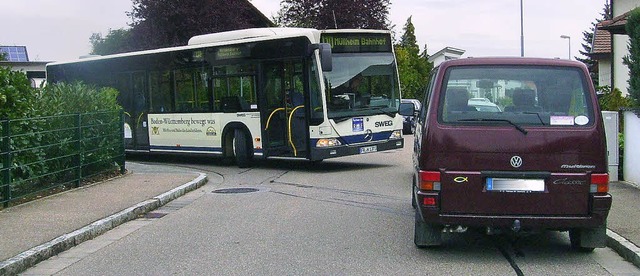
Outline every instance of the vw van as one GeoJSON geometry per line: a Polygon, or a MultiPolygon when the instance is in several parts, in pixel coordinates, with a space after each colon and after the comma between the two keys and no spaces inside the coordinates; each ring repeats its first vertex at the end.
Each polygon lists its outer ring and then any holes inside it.
{"type": "Polygon", "coordinates": [[[508,231],[526,233],[548,230],[568,231],[572,248],[587,252],[605,246],[607,217],[613,200],[608,191],[607,157],[603,124],[595,91],[586,68],[582,63],[566,60],[530,58],[469,58],[444,62],[433,70],[430,83],[417,122],[413,158],[414,169],[412,203],[415,208],[415,230],[414,241],[417,248],[442,244],[442,233],[464,232],[468,229],[480,229],[490,234],[508,231]],[[468,104],[471,98],[484,98],[499,106],[499,110],[482,110],[468,104]]]}

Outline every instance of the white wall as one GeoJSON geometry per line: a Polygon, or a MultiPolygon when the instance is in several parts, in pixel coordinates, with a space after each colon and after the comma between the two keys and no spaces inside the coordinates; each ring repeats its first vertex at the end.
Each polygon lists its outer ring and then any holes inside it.
{"type": "MultiPolygon", "coordinates": [[[[628,35],[613,35],[613,50],[614,73],[614,86],[622,91],[622,95],[624,96],[628,94],[627,90],[629,77],[629,71],[626,65],[622,64],[622,58],[628,54],[627,44],[628,45],[628,35]]],[[[640,1],[636,0],[613,0],[613,17],[621,15],[635,8],[640,6],[640,1]]]]}
{"type": "Polygon", "coordinates": [[[598,76],[599,80],[599,85],[602,86],[611,86],[611,73],[610,75],[611,69],[611,60],[609,59],[602,59],[598,60],[598,68],[599,72],[598,76]]]}
{"type": "Polygon", "coordinates": [[[640,151],[640,118],[632,111],[624,111],[624,158],[623,160],[624,180],[631,183],[640,184],[640,155],[638,154],[640,151]]]}

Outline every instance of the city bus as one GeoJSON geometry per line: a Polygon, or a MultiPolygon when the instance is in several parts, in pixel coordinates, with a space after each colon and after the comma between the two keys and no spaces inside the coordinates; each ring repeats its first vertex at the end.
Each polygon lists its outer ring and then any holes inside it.
{"type": "Polygon", "coordinates": [[[391,150],[403,147],[402,116],[397,114],[401,94],[390,32],[369,30],[342,30],[324,31],[302,28],[256,28],[195,36],[182,46],[103,56],[93,56],[68,62],[55,62],[47,65],[47,81],[51,83],[80,81],[102,87],[113,87],[119,91],[118,100],[125,112],[124,138],[126,151],[131,152],[190,154],[194,153],[215,154],[234,160],[241,167],[250,166],[254,158],[284,157],[318,161],[330,158],[391,150]],[[357,81],[360,86],[355,90],[350,89],[357,81]]]}

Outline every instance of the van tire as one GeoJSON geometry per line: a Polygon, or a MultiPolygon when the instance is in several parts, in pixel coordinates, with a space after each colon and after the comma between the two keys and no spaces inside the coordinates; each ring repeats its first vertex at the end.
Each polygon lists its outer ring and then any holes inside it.
{"type": "Polygon", "coordinates": [[[570,229],[569,232],[571,247],[573,249],[580,252],[591,252],[597,247],[606,247],[606,242],[607,238],[606,231],[606,225],[594,228],[580,228],[570,229]]]}
{"type": "Polygon", "coordinates": [[[580,252],[590,252],[594,251],[595,247],[585,247],[581,245],[582,241],[583,233],[583,229],[573,229],[569,230],[570,241],[572,250],[574,250],[580,252]]]}
{"type": "Polygon", "coordinates": [[[415,215],[414,244],[419,248],[424,248],[437,246],[441,245],[442,241],[442,235],[440,227],[426,223],[423,219],[418,210],[416,210],[415,215]]]}
{"type": "Polygon", "coordinates": [[[415,210],[416,209],[418,204],[417,203],[416,195],[417,189],[415,183],[415,177],[412,184],[412,192],[411,190],[412,196],[412,206],[415,210]]]}
{"type": "Polygon", "coordinates": [[[240,168],[245,168],[250,166],[253,157],[253,153],[251,147],[250,138],[248,134],[244,131],[240,129],[234,129],[233,148],[233,152],[236,163],[240,168]]]}

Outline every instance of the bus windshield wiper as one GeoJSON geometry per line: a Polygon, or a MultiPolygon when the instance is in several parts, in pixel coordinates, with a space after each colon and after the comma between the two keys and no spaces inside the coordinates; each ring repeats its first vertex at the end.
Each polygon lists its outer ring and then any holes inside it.
{"type": "Polygon", "coordinates": [[[394,112],[386,111],[386,106],[384,107],[371,107],[371,109],[375,111],[379,111],[391,117],[395,117],[395,116],[397,112],[394,112]]]}
{"type": "Polygon", "coordinates": [[[334,120],[334,122],[339,123],[347,120],[351,118],[351,116],[340,116],[331,118],[329,118],[334,120]]]}
{"type": "Polygon", "coordinates": [[[461,119],[457,121],[462,122],[504,122],[508,123],[513,126],[519,131],[526,135],[527,133],[527,131],[525,129],[509,120],[505,119],[492,119],[480,118],[477,118],[473,119],[461,119]]]}

